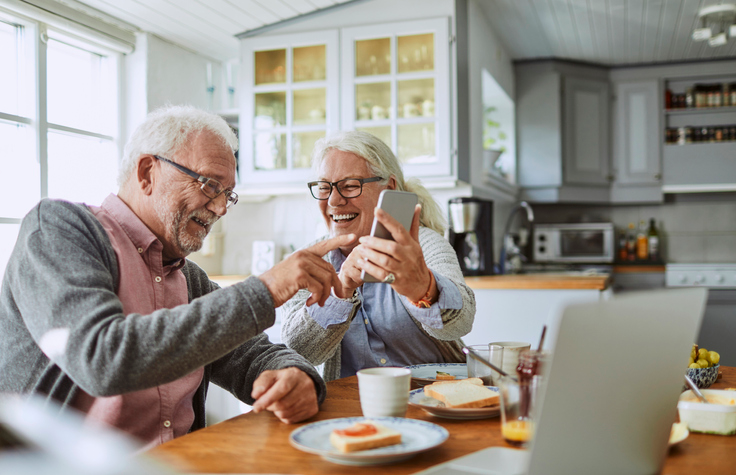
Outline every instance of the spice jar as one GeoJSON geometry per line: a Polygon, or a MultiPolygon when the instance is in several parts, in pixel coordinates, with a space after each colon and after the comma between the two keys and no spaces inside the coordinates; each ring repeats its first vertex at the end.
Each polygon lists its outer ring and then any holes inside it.
{"type": "Polygon", "coordinates": [[[696,84],[694,89],[695,93],[695,107],[707,107],[707,94],[705,90],[703,85],[699,84],[696,84]]]}
{"type": "Polygon", "coordinates": [[[724,106],[728,106],[732,105],[731,101],[730,90],[730,85],[727,83],[723,83],[722,88],[722,105],[724,106]]]}
{"type": "Polygon", "coordinates": [[[686,89],[685,98],[685,107],[690,108],[694,107],[694,92],[692,87],[686,89]]]}

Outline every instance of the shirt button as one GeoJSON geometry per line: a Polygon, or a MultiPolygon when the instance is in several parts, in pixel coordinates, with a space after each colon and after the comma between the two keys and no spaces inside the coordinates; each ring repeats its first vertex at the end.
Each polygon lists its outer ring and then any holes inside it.
{"type": "Polygon", "coordinates": [[[156,276],[155,279],[156,282],[159,283],[163,280],[162,279],[160,276],[156,276]]]}
{"type": "Polygon", "coordinates": [[[140,253],[144,252],[143,251],[143,248],[139,247],[138,249],[137,247],[137,251],[140,253]]]}
{"type": "Polygon", "coordinates": [[[386,363],[386,359],[382,358],[381,357],[380,362],[381,364],[385,364],[386,363]]]}
{"type": "Polygon", "coordinates": [[[369,323],[368,319],[365,319],[364,322],[366,325],[369,323]]]}
{"type": "Polygon", "coordinates": [[[169,428],[171,426],[171,422],[168,420],[167,420],[163,422],[164,427],[169,428]]]}

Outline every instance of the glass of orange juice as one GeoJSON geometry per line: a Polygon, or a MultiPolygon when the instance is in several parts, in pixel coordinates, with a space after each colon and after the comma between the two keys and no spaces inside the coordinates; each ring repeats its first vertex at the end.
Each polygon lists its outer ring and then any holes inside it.
{"type": "Polygon", "coordinates": [[[534,418],[537,407],[540,403],[542,379],[541,368],[542,355],[535,351],[525,350],[519,356],[519,361],[517,369],[517,378],[501,377],[497,381],[501,398],[501,429],[503,438],[508,444],[518,447],[526,447],[532,441],[535,429],[534,418]]]}

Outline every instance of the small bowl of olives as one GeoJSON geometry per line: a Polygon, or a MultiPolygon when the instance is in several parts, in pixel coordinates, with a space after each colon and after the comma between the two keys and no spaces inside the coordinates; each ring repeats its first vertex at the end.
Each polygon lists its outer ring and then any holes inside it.
{"type": "Polygon", "coordinates": [[[713,366],[702,368],[687,368],[687,374],[699,389],[704,389],[709,387],[717,381],[720,365],[717,364],[713,366]]]}
{"type": "Polygon", "coordinates": [[[699,389],[704,389],[709,387],[718,380],[719,368],[720,354],[714,351],[709,351],[704,348],[700,348],[694,344],[692,348],[688,367],[686,373],[699,389]]]}

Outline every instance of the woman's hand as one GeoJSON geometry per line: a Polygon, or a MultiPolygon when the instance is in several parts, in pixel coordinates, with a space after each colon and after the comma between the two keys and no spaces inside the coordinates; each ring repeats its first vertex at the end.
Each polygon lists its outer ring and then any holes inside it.
{"type": "Polygon", "coordinates": [[[338,277],[342,286],[342,294],[345,298],[349,298],[354,292],[354,290],[361,286],[364,282],[361,278],[361,267],[359,267],[359,261],[362,260],[361,245],[357,245],[350,253],[342,265],[338,277]]]}
{"type": "MultiPolygon", "coordinates": [[[[380,280],[385,279],[389,274],[393,274],[394,280],[391,286],[398,293],[405,296],[411,301],[416,302],[423,298],[429,289],[431,282],[430,272],[424,260],[423,254],[418,237],[421,205],[416,205],[410,230],[406,231],[400,223],[383,210],[376,208],[375,216],[378,220],[391,234],[394,241],[367,236],[359,238],[361,245],[355,248],[351,255],[359,251],[363,260],[356,260],[356,266],[380,280]]],[[[431,300],[435,300],[437,296],[433,295],[431,300]]]]}

